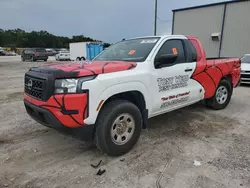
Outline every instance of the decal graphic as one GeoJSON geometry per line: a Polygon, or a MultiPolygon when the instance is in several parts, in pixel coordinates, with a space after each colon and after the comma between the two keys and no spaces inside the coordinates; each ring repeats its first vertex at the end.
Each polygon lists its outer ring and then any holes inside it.
{"type": "Polygon", "coordinates": [[[135,50],[130,50],[128,53],[128,55],[132,55],[137,51],[135,50]]]}
{"type": "Polygon", "coordinates": [[[187,96],[185,97],[176,99],[169,101],[167,101],[163,103],[162,104],[160,108],[164,108],[173,106],[184,102],[187,101],[189,97],[187,96]]]}
{"type": "Polygon", "coordinates": [[[85,76],[96,75],[114,72],[129,70],[133,69],[138,65],[134,62],[114,61],[94,61],[94,63],[90,63],[90,62],[86,63],[85,60],[83,63],[79,62],[75,63],[68,63],[62,64],[64,63],[56,64],[52,63],[50,64],[48,63],[44,66],[39,67],[31,68],[32,71],[40,72],[50,74],[54,74],[55,77],[78,77],[85,76]]]}
{"type": "Polygon", "coordinates": [[[190,92],[186,92],[184,93],[179,94],[175,95],[172,95],[168,97],[164,97],[160,100],[165,101],[177,98],[185,96],[190,94],[190,92]]]}
{"type": "Polygon", "coordinates": [[[189,79],[189,75],[178,75],[178,76],[166,78],[159,78],[157,79],[159,90],[159,92],[167,91],[173,89],[185,87],[188,85],[187,83],[189,79]]]}
{"type": "Polygon", "coordinates": [[[188,95],[190,94],[190,90],[189,92],[181,93],[176,95],[172,95],[168,97],[164,97],[161,99],[163,102],[160,108],[163,108],[175,105],[179,103],[181,103],[187,101],[189,97],[188,95]]]}
{"type": "Polygon", "coordinates": [[[56,118],[65,126],[73,128],[75,127],[84,126],[84,121],[88,116],[88,94],[89,96],[88,90],[86,93],[78,94],[62,94],[52,95],[46,102],[35,99],[25,93],[24,96],[25,100],[37,106],[48,110],[53,113],[56,118]],[[63,110],[64,112],[66,110],[77,110],[80,112],[77,114],[63,114],[63,110]],[[77,97],[78,101],[76,103],[75,100],[77,97]]]}
{"type": "Polygon", "coordinates": [[[141,42],[142,44],[145,43],[156,43],[158,39],[154,39],[152,40],[144,40],[141,42]]]}
{"type": "Polygon", "coordinates": [[[232,80],[233,86],[236,86],[240,78],[240,62],[239,58],[234,58],[226,59],[228,58],[214,59],[206,59],[205,52],[202,47],[201,43],[195,38],[191,37],[188,37],[188,38],[195,48],[197,52],[197,61],[196,68],[191,77],[191,79],[195,80],[202,85],[205,91],[205,99],[210,98],[214,95],[216,88],[217,88],[221,78],[229,74],[232,80]]]}
{"type": "Polygon", "coordinates": [[[174,55],[177,55],[178,53],[177,48],[172,48],[172,51],[174,55]]]}

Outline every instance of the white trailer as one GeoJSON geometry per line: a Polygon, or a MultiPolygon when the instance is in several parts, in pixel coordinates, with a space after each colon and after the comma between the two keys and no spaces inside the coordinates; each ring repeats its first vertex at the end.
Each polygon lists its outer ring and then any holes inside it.
{"type": "Polygon", "coordinates": [[[102,51],[103,51],[103,45],[101,43],[89,42],[77,42],[75,43],[70,43],[69,48],[70,46],[70,59],[73,60],[91,60],[96,56],[102,51]]]}

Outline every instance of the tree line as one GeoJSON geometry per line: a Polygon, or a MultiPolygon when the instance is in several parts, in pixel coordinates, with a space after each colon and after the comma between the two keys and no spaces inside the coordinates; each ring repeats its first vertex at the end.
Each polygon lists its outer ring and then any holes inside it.
{"type": "MultiPolygon", "coordinates": [[[[35,47],[48,48],[69,48],[69,43],[78,42],[102,42],[88,37],[83,36],[85,35],[81,35],[73,36],[72,38],[54,35],[44,30],[38,31],[27,32],[21,29],[6,30],[0,29],[0,46],[3,47],[9,47],[13,49],[18,48],[25,48],[27,47],[31,48],[35,47]]],[[[107,43],[104,43],[104,47],[107,47],[111,45],[107,43]]]]}

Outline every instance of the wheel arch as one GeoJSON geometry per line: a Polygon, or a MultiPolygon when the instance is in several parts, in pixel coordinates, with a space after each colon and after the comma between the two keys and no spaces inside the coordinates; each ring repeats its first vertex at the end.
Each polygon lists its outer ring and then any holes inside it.
{"type": "Polygon", "coordinates": [[[148,116],[150,115],[152,107],[152,97],[150,97],[149,92],[147,88],[143,83],[139,82],[129,82],[125,83],[122,83],[114,85],[111,86],[106,88],[105,90],[101,92],[101,94],[91,99],[90,103],[91,103],[92,109],[90,109],[90,114],[89,118],[86,119],[86,123],[89,124],[94,124],[96,121],[100,113],[105,105],[106,104],[113,100],[117,99],[121,99],[129,101],[135,104],[140,110],[143,116],[144,122],[146,123],[142,126],[145,127],[147,122],[148,116]],[[92,100],[96,100],[92,102],[91,102],[92,100]]]}
{"type": "Polygon", "coordinates": [[[233,89],[233,78],[231,74],[226,74],[228,75],[224,75],[221,79],[220,81],[225,80],[229,81],[230,84],[232,89],[233,89]]]}
{"type": "Polygon", "coordinates": [[[127,100],[127,101],[131,102],[137,106],[140,110],[142,112],[146,109],[146,105],[145,98],[141,92],[137,90],[130,90],[132,91],[128,91],[117,93],[111,96],[106,100],[104,102],[101,108],[103,108],[104,105],[114,100],[119,99],[127,100]]]}
{"type": "Polygon", "coordinates": [[[98,118],[105,106],[111,102],[117,100],[125,100],[130,102],[137,106],[141,113],[143,119],[143,123],[142,128],[146,129],[147,128],[148,116],[148,111],[145,98],[141,91],[135,90],[129,90],[131,91],[126,91],[118,93],[115,94],[111,96],[106,100],[103,103],[99,111],[97,118],[98,118]]]}

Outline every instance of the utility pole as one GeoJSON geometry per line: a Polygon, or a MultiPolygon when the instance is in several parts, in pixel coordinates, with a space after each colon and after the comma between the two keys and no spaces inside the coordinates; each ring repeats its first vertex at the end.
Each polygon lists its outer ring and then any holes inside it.
{"type": "Polygon", "coordinates": [[[154,34],[156,37],[157,31],[157,10],[158,6],[157,8],[158,4],[158,2],[157,4],[158,0],[155,0],[155,14],[154,27],[154,34]]]}

